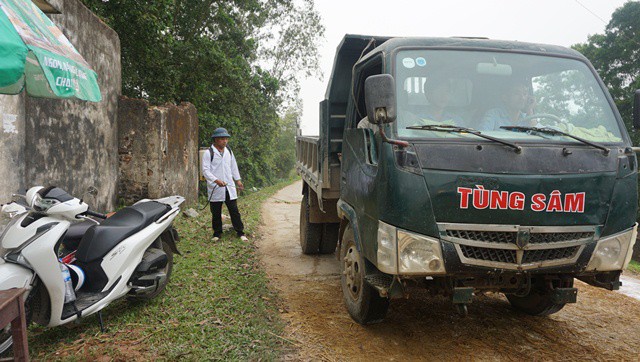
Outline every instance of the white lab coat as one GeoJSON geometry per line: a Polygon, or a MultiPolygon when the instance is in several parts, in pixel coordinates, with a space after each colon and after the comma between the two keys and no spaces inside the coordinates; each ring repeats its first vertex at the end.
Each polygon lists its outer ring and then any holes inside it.
{"type": "Polygon", "coordinates": [[[203,174],[207,182],[208,197],[211,202],[216,202],[225,201],[225,189],[227,189],[231,200],[237,199],[237,193],[235,181],[241,179],[235,157],[226,146],[222,155],[215,146],[211,146],[207,151],[203,153],[202,166],[203,174]],[[217,186],[215,181],[219,179],[227,183],[226,187],[217,186]],[[214,156],[212,161],[210,154],[212,148],[214,152],[214,156]]]}

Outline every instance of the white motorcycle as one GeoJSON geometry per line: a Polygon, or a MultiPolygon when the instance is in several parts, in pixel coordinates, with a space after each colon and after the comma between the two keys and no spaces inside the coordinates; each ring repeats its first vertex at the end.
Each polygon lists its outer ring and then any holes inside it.
{"type": "MultiPolygon", "coordinates": [[[[143,299],[151,299],[161,293],[167,284],[172,271],[174,253],[180,254],[175,246],[179,236],[171,224],[180,211],[179,206],[185,199],[179,195],[153,200],[142,200],[117,212],[110,217],[90,210],[87,204],[56,187],[39,187],[30,188],[25,195],[27,207],[12,203],[3,207],[3,211],[11,214],[12,218],[0,237],[0,290],[15,288],[25,288],[25,308],[28,322],[32,321],[50,327],[61,325],[98,312],[100,324],[103,329],[100,311],[113,301],[124,296],[143,299]],[[103,219],[99,223],[94,218],[103,219]]],[[[0,355],[12,346],[9,326],[0,331],[0,355]]]]}

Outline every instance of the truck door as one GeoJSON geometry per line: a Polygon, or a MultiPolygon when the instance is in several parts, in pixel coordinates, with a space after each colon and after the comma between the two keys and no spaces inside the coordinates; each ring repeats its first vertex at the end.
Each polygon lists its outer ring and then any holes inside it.
{"type": "Polygon", "coordinates": [[[370,124],[366,119],[366,113],[364,99],[364,80],[370,76],[382,73],[382,55],[377,55],[361,66],[356,66],[351,91],[351,95],[348,102],[342,150],[341,185],[341,199],[355,209],[357,217],[357,225],[353,226],[355,232],[359,234],[359,238],[362,244],[364,254],[368,259],[375,260],[375,248],[377,235],[378,221],[376,182],[378,171],[378,151],[380,147],[380,137],[377,132],[377,126],[370,124]]]}

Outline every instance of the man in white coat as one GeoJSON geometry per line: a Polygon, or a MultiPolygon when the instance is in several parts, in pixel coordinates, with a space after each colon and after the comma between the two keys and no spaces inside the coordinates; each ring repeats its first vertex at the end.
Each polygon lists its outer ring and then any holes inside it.
{"type": "Polygon", "coordinates": [[[244,233],[244,226],[237,205],[237,189],[242,190],[244,189],[235,157],[229,148],[226,147],[230,137],[226,129],[222,128],[217,128],[212,135],[212,145],[203,155],[202,164],[203,174],[207,182],[208,193],[212,217],[213,241],[218,241],[222,234],[222,220],[221,216],[222,208],[222,204],[225,203],[229,211],[233,227],[239,237],[244,241],[248,240],[244,233]]]}

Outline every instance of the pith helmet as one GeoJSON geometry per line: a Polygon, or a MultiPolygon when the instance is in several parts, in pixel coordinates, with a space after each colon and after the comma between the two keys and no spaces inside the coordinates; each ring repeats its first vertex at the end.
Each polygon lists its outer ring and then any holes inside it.
{"type": "Polygon", "coordinates": [[[220,128],[215,129],[211,137],[212,139],[217,138],[227,137],[229,138],[231,137],[225,128],[220,127],[220,128]]]}

